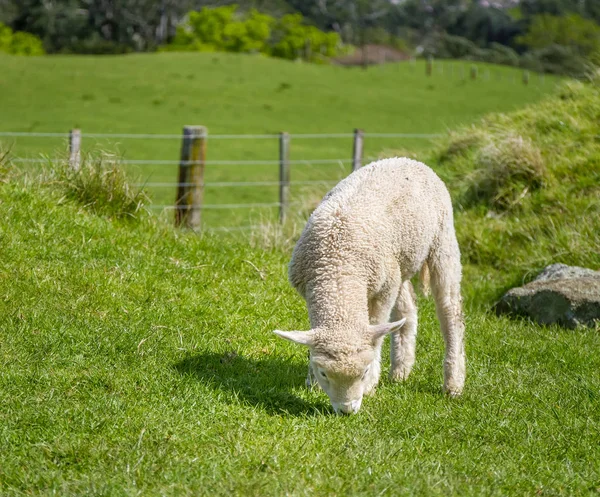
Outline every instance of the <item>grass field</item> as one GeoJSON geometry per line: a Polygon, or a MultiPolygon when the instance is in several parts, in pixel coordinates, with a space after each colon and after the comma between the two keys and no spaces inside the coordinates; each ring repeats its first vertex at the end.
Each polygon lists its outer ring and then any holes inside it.
{"type": "MultiPolygon", "coordinates": [[[[522,85],[520,71],[498,66],[480,65],[478,81],[468,79],[470,64],[444,61],[437,64],[432,77],[426,77],[423,63],[391,64],[368,69],[320,66],[249,56],[225,54],[147,54],[119,57],[61,57],[23,58],[0,55],[0,131],[35,132],[66,132],[76,126],[89,133],[156,133],[179,134],[184,123],[207,125],[210,134],[270,134],[285,131],[292,133],[351,133],[355,127],[373,133],[438,133],[472,121],[488,112],[511,110],[539,99],[554,88],[555,78],[532,76],[530,86],[522,85]]],[[[292,180],[337,180],[349,173],[352,142],[350,138],[292,139],[291,160],[308,160],[292,166],[292,180]],[[311,162],[320,159],[346,159],[345,163],[321,164],[311,162]]],[[[96,140],[84,137],[84,151],[106,150],[128,159],[178,160],[181,140],[96,140]]],[[[209,141],[207,160],[278,160],[278,140],[213,140],[209,141]]],[[[208,165],[206,182],[241,181],[278,181],[277,165],[208,165]]],[[[208,187],[205,200],[207,204],[277,202],[277,187],[208,187]]],[[[64,138],[0,138],[1,143],[12,150],[13,156],[36,158],[41,153],[51,156],[66,149],[64,138]]],[[[374,158],[387,151],[414,152],[426,150],[431,144],[430,140],[366,137],[365,156],[374,158]]],[[[243,211],[206,211],[206,226],[248,224],[249,217],[256,220],[263,213],[243,211]]],[[[154,165],[131,168],[141,182],[175,182],[177,173],[175,165],[154,165]]],[[[330,185],[292,188],[293,199],[323,194],[330,185]]],[[[149,191],[157,204],[172,204],[174,196],[173,186],[149,191]]],[[[276,209],[264,212],[267,219],[276,209]]]]}
{"type": "Polygon", "coordinates": [[[600,490],[600,355],[600,334],[593,330],[565,330],[491,316],[467,299],[468,382],[462,399],[446,399],[441,392],[443,347],[431,301],[422,299],[416,368],[406,384],[382,383],[374,397],[366,399],[359,415],[349,418],[335,417],[323,392],[305,390],[306,352],[273,336],[272,329],[308,328],[305,306],[286,281],[287,252],[257,249],[218,237],[177,232],[149,217],[127,223],[92,214],[50,186],[13,180],[0,184],[0,495],[62,495],[442,495],[597,495],[600,490]]]}
{"type": "Polygon", "coordinates": [[[136,207],[116,195],[114,183],[95,180],[73,189],[73,176],[27,174],[0,163],[0,495],[95,495],[99,496],[152,495],[332,495],[589,496],[600,494],[600,334],[597,329],[566,330],[493,315],[488,310],[507,284],[527,280],[547,263],[559,261],[600,268],[600,140],[600,84],[565,84],[552,99],[508,115],[492,115],[452,134],[425,153],[449,185],[456,207],[456,226],[463,256],[468,368],[466,389],[461,399],[446,399],[441,391],[443,346],[432,302],[421,297],[416,367],[405,384],[382,383],[354,417],[335,417],[323,392],[305,390],[306,352],[273,336],[272,329],[308,329],[305,305],[286,280],[289,245],[249,245],[245,239],[179,231],[141,209],[134,217],[119,215],[136,207]],[[95,191],[96,204],[80,192],[95,191]]]}

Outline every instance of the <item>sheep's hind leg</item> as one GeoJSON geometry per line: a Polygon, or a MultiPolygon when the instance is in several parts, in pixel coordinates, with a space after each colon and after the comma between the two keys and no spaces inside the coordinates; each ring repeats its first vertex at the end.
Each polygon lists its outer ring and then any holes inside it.
{"type": "Polygon", "coordinates": [[[417,315],[416,298],[413,287],[410,281],[405,281],[402,285],[395,305],[392,311],[392,321],[397,321],[403,318],[407,318],[403,327],[391,335],[391,347],[390,351],[391,359],[390,379],[393,381],[401,381],[407,379],[411,371],[415,361],[416,338],[417,332],[417,323],[418,319],[417,315]]]}
{"type": "Polygon", "coordinates": [[[444,375],[444,392],[453,397],[460,395],[463,390],[466,374],[464,343],[464,332],[465,328],[460,291],[461,269],[458,248],[455,241],[448,247],[456,249],[443,251],[445,257],[443,261],[433,260],[430,266],[432,270],[431,281],[432,292],[435,300],[437,314],[445,344],[444,375]]]}

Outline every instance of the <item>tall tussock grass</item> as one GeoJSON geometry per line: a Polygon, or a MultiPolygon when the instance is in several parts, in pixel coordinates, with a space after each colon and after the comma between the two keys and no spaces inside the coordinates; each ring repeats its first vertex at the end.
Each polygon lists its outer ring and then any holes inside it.
{"type": "Polygon", "coordinates": [[[467,178],[469,184],[463,197],[465,204],[474,204],[482,202],[499,211],[504,211],[518,206],[527,194],[541,187],[547,174],[543,157],[540,150],[530,138],[509,132],[498,136],[490,135],[480,146],[474,162],[475,169],[467,178]]]}
{"type": "Polygon", "coordinates": [[[112,156],[104,154],[99,157],[85,156],[78,167],[73,167],[67,160],[52,164],[56,180],[56,184],[66,197],[77,201],[87,209],[97,214],[120,219],[135,219],[144,211],[144,206],[150,201],[143,189],[135,186],[125,172],[118,159],[112,156]]]}

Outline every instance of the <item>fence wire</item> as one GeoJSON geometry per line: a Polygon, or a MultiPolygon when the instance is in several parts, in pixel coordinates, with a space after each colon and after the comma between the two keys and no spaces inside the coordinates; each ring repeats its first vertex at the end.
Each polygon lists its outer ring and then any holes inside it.
{"type": "MultiPolygon", "coordinates": [[[[181,187],[224,188],[269,187],[304,185],[335,185],[343,178],[335,179],[284,181],[222,181],[208,182],[198,185],[194,183],[160,182],[135,183],[134,186],[144,188],[177,188],[181,187]]],[[[127,165],[190,166],[194,165],[217,166],[279,166],[282,160],[218,160],[188,161],[164,159],[120,159],[116,157],[107,157],[106,161],[127,165]]],[[[179,140],[183,139],[181,134],[137,133],[80,133],[80,138],[107,139],[179,140]]],[[[204,204],[199,207],[203,210],[224,210],[284,208],[300,205],[300,202],[286,202],[285,206],[280,202],[273,202],[204,204]]],[[[207,140],[273,140],[282,138],[282,133],[246,134],[207,134],[203,136],[207,140]]],[[[0,131],[0,137],[27,138],[58,138],[69,139],[73,134],[61,132],[34,132],[0,131]]],[[[291,166],[334,165],[346,165],[355,163],[353,158],[340,158],[336,159],[292,159],[285,162],[291,166]]],[[[331,139],[354,139],[357,133],[288,133],[290,140],[331,139]]],[[[440,134],[424,133],[363,133],[362,138],[432,139],[441,136],[440,134]]],[[[15,163],[36,164],[45,164],[55,162],[69,162],[68,158],[36,157],[15,157],[9,160],[15,163]]],[[[231,232],[258,229],[254,224],[243,226],[223,226],[202,228],[204,231],[219,232],[231,232]]],[[[191,209],[189,205],[163,205],[153,204],[148,207],[153,210],[173,211],[191,209]]],[[[363,164],[378,158],[374,157],[362,157],[363,164]]]]}

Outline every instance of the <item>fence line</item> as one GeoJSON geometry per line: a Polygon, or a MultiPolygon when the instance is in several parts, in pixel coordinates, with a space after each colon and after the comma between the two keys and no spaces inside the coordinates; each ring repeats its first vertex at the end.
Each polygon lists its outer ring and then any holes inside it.
{"type": "MultiPolygon", "coordinates": [[[[211,182],[203,183],[202,186],[207,187],[240,187],[263,186],[279,186],[283,183],[279,181],[250,181],[246,182],[211,182]]],[[[166,187],[187,186],[191,186],[194,184],[192,183],[156,182],[158,183],[136,183],[132,186],[141,187],[153,187],[157,188],[166,187]]],[[[324,179],[322,180],[310,180],[290,181],[289,185],[306,185],[329,184],[336,184],[339,180],[324,179]]]]}
{"type": "MultiPolygon", "coordinates": [[[[231,204],[203,204],[201,209],[241,209],[266,208],[279,207],[283,204],[280,202],[273,202],[269,203],[253,203],[231,204]]],[[[151,209],[174,210],[184,210],[188,208],[187,205],[151,205],[150,207],[151,209]]],[[[293,204],[287,204],[290,205],[295,205],[293,204]]]]}
{"type": "MultiPolygon", "coordinates": [[[[278,165],[280,161],[274,160],[209,160],[201,162],[195,161],[159,160],[121,160],[118,159],[114,161],[127,165],[196,165],[201,163],[214,166],[231,165],[251,166],[254,165],[278,165]]],[[[316,160],[307,159],[290,160],[288,164],[295,165],[330,164],[349,163],[352,159],[314,159],[316,160]]],[[[56,162],[66,160],[63,158],[29,158],[17,157],[10,160],[19,163],[46,163],[50,161],[56,162]]]]}
{"type": "MultiPolygon", "coordinates": [[[[181,139],[181,135],[169,134],[101,133],[81,133],[82,137],[91,138],[113,138],[136,139],[181,139]]],[[[0,131],[0,136],[9,137],[26,137],[49,138],[69,138],[70,133],[47,132],[24,132],[0,131]]],[[[308,139],[353,138],[355,133],[289,133],[291,139],[308,139]]],[[[392,138],[419,138],[428,139],[443,136],[440,134],[418,133],[364,133],[365,137],[375,138],[379,137],[392,138]]],[[[278,139],[280,134],[210,134],[206,137],[209,139],[278,139]]]]}
{"type": "MultiPolygon", "coordinates": [[[[297,185],[334,185],[341,179],[304,180],[294,181],[290,179],[290,166],[333,165],[349,166],[353,172],[376,157],[363,157],[364,140],[370,138],[431,139],[442,135],[431,133],[368,133],[356,128],[353,133],[304,133],[292,134],[283,132],[278,134],[220,134],[210,135],[204,126],[185,126],[183,135],[140,133],[83,133],[78,128],[68,133],[23,132],[0,131],[0,137],[69,138],[69,158],[31,157],[16,157],[10,160],[17,163],[41,164],[56,161],[69,164],[71,168],[78,170],[81,162],[81,141],[85,138],[182,139],[181,160],[159,159],[131,159],[107,158],[125,165],[179,165],[178,182],[156,182],[136,183],[135,186],[150,188],[177,188],[176,205],[150,205],[149,209],[159,209],[175,212],[176,225],[183,224],[194,229],[201,227],[201,210],[222,210],[278,208],[280,224],[285,221],[288,209],[300,202],[290,202],[290,188],[297,185]],[[212,139],[279,139],[279,160],[206,160],[206,144],[212,139]],[[291,144],[295,139],[352,139],[352,157],[332,159],[289,159],[291,144]],[[204,188],[235,188],[240,187],[279,187],[279,202],[203,204],[204,188]],[[204,182],[203,174],[206,166],[262,166],[279,166],[279,181],[226,181],[204,182]]],[[[212,231],[236,231],[255,228],[255,226],[203,228],[212,231]]]]}

